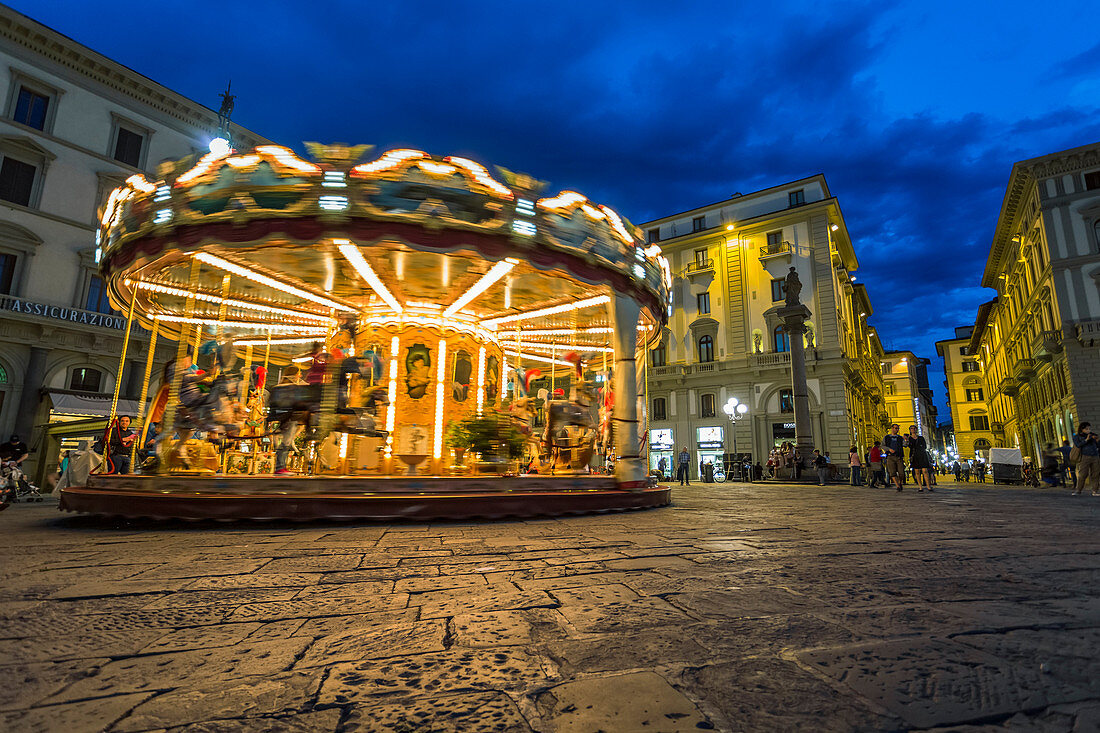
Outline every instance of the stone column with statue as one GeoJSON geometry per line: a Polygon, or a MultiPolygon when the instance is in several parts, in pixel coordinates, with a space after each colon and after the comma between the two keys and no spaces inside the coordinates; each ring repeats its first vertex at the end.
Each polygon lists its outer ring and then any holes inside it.
{"type": "Polygon", "coordinates": [[[788,337],[791,356],[791,372],[795,430],[795,441],[796,449],[804,466],[808,465],[814,446],[809,405],[805,360],[804,337],[806,330],[806,321],[812,314],[809,308],[801,302],[800,295],[802,287],[796,268],[791,266],[785,280],[786,299],[784,306],[777,310],[776,314],[781,320],[788,337]]]}

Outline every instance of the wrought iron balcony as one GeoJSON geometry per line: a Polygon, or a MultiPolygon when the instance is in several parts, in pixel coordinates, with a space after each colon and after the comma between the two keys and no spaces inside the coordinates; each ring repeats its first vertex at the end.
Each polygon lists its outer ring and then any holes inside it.
{"type": "Polygon", "coordinates": [[[760,248],[759,259],[767,259],[773,257],[784,255],[791,255],[793,248],[791,243],[787,241],[770,244],[760,248]]]}
{"type": "Polygon", "coordinates": [[[696,275],[715,271],[714,270],[715,264],[713,259],[708,258],[704,260],[696,260],[689,263],[685,271],[688,276],[696,275]]]}

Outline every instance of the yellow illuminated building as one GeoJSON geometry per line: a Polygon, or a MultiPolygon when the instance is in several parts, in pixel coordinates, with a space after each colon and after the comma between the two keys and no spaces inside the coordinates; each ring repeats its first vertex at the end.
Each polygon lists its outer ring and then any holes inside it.
{"type": "Polygon", "coordinates": [[[990,428],[989,409],[986,399],[985,382],[980,361],[968,353],[974,326],[955,328],[955,338],[937,342],[937,352],[944,362],[945,382],[955,439],[955,448],[960,459],[988,459],[988,449],[993,446],[993,435],[990,428]]]}
{"type": "Polygon", "coordinates": [[[981,284],[996,291],[996,297],[980,307],[968,351],[981,362],[994,446],[1018,447],[1035,462],[1047,444],[1060,445],[1082,419],[1100,423],[1100,252],[1100,143],[1093,144],[1016,163],[1012,169],[981,284]]]}

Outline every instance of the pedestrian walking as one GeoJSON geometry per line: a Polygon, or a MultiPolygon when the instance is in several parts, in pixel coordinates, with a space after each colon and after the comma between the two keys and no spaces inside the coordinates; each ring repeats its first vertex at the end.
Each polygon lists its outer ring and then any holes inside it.
{"type": "Polygon", "coordinates": [[[927,449],[927,445],[924,437],[918,434],[918,428],[914,425],[909,427],[909,435],[906,441],[910,458],[910,465],[914,473],[915,482],[918,488],[918,492],[923,492],[925,487],[930,492],[934,491],[930,476],[931,468],[931,461],[927,449]]]}
{"type": "Polygon", "coordinates": [[[862,486],[861,478],[862,468],[862,464],[857,447],[853,445],[850,450],[849,458],[850,474],[850,486],[862,486]]]}
{"type": "Polygon", "coordinates": [[[678,459],[677,477],[681,485],[689,485],[689,475],[688,475],[690,460],[690,454],[686,445],[679,454],[678,459]]]}
{"type": "Polygon", "coordinates": [[[956,483],[961,480],[961,473],[962,469],[958,461],[956,460],[953,465],[953,469],[956,483]]]}
{"type": "Polygon", "coordinates": [[[661,478],[663,481],[666,477],[667,461],[663,455],[658,461],[657,467],[661,478]]]}
{"type": "Polygon", "coordinates": [[[1061,456],[1061,462],[1062,480],[1064,484],[1073,487],[1076,485],[1076,473],[1075,468],[1070,459],[1070,455],[1073,449],[1068,439],[1064,439],[1061,447],[1057,449],[1061,456]]]}
{"type": "Polygon", "coordinates": [[[875,440],[873,446],[869,452],[868,457],[869,458],[870,478],[869,487],[874,488],[886,488],[887,482],[886,475],[884,469],[884,453],[879,440],[875,440]]]}
{"type": "Polygon", "coordinates": [[[1077,454],[1076,470],[1077,478],[1073,495],[1079,495],[1090,484],[1092,496],[1100,496],[1097,489],[1100,484],[1100,443],[1097,435],[1092,432],[1090,423],[1082,422],[1073,438],[1074,448],[1070,455],[1071,459],[1077,454]]]}
{"type": "Polygon", "coordinates": [[[882,443],[886,453],[886,470],[887,476],[893,479],[898,492],[903,490],[905,472],[904,457],[905,438],[900,435],[900,426],[895,423],[890,425],[890,433],[885,436],[882,443]]]}
{"type": "Polygon", "coordinates": [[[813,452],[812,464],[816,469],[818,478],[819,486],[826,486],[828,478],[828,462],[825,456],[821,454],[816,448],[813,452]]]}

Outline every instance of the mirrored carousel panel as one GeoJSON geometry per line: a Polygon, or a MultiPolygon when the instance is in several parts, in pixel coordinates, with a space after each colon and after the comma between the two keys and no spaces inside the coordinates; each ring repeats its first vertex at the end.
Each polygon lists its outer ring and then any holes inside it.
{"type": "Polygon", "coordinates": [[[644,490],[644,383],[638,372],[665,322],[671,275],[659,247],[642,242],[639,230],[612,210],[570,190],[547,196],[541,181],[456,156],[437,158],[416,150],[392,150],[373,157],[367,147],[310,145],[312,161],[272,144],[249,151],[222,150],[160,166],[155,182],[136,174],[112,194],[101,216],[97,254],[114,306],[159,338],[176,341],[176,358],[157,375],[149,364],[133,451],[145,475],[200,479],[213,476],[366,477],[427,481],[452,477],[596,476],[611,473],[615,489],[644,490]]]}

